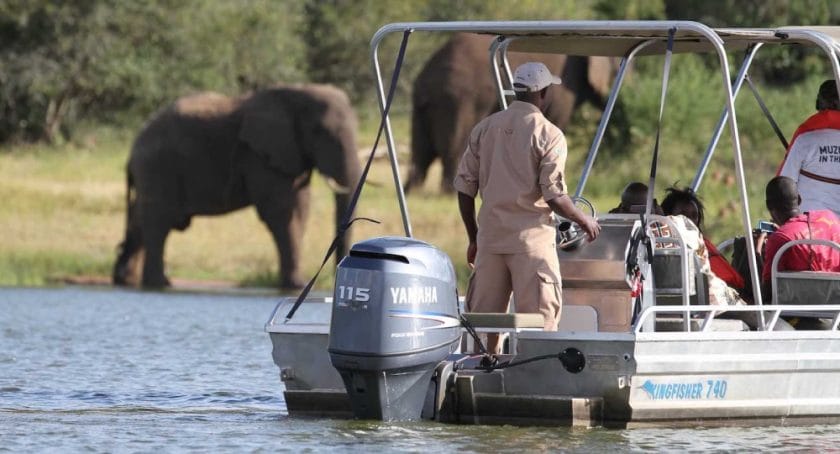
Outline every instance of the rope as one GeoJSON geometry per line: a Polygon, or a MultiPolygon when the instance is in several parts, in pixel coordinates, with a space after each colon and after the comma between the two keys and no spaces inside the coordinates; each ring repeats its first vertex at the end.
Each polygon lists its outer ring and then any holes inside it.
{"type": "Polygon", "coordinates": [[[790,146],[779,126],[770,112],[748,74],[744,78],[753,94],[756,100],[775,133],[786,150],[788,150],[790,146]]]}
{"type": "Polygon", "coordinates": [[[668,38],[664,63],[659,115],[658,121],[652,162],[651,166],[647,197],[646,201],[645,216],[652,214],[655,179],[657,171],[658,157],[660,147],[660,143],[662,120],[668,84],[673,47],[676,28],[671,28],[668,32],[668,38]]]}

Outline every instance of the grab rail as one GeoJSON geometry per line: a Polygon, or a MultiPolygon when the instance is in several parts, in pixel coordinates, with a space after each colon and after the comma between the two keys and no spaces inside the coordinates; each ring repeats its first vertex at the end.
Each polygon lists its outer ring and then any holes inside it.
{"type": "MultiPolygon", "coordinates": [[[[690,274],[689,257],[687,245],[675,223],[671,219],[666,216],[656,215],[649,215],[646,228],[649,236],[654,239],[654,257],[657,249],[673,249],[658,246],[661,244],[666,243],[676,244],[676,249],[678,249],[681,266],[682,296],[683,305],[689,305],[690,274]],[[669,235],[665,236],[660,233],[659,235],[655,234],[653,226],[656,222],[668,227],[669,235]]],[[[654,275],[654,289],[657,289],[656,278],[654,275]]],[[[653,257],[651,257],[651,262],[653,261],[653,257]]]]}
{"type": "MultiPolygon", "coordinates": [[[[840,324],[840,305],[771,305],[759,306],[751,305],[747,306],[694,305],[690,306],[654,306],[646,308],[641,314],[634,329],[634,333],[640,333],[647,318],[662,313],[671,313],[690,316],[691,313],[700,312],[707,313],[700,328],[699,332],[707,332],[710,328],[713,320],[717,317],[718,313],[729,312],[746,312],[771,313],[772,315],[765,328],[768,332],[773,330],[782,313],[808,311],[814,311],[833,315],[831,331],[837,331],[840,324]]],[[[691,327],[688,323],[684,332],[691,332],[691,327]]],[[[653,323],[653,332],[657,332],[653,323]]]]}
{"type": "MultiPolygon", "coordinates": [[[[840,244],[829,240],[819,239],[799,239],[785,243],[774,256],[771,266],[771,277],[772,299],[771,303],[775,305],[778,300],[778,281],[780,270],[778,270],[778,265],[783,255],[794,246],[801,245],[817,245],[826,246],[835,249],[840,250],[840,244]]],[[[792,270],[788,272],[809,271],[807,270],[792,270]]],[[[787,272],[783,270],[782,272],[787,272]]]]}

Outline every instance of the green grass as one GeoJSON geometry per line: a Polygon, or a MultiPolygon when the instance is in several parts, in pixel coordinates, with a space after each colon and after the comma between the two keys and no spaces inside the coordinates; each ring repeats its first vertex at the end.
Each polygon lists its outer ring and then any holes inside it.
{"type": "MultiPolygon", "coordinates": [[[[0,149],[0,279],[0,286],[46,285],[70,276],[89,275],[108,276],[124,229],[124,166],[133,131],[90,128],[75,140],[57,147],[27,146],[0,149]]],[[[223,216],[195,218],[189,230],[171,233],[166,250],[167,273],[173,278],[229,281],[242,286],[273,286],[278,267],[271,237],[251,208],[223,216]]],[[[663,127],[661,160],[656,195],[661,199],[664,188],[673,182],[689,185],[722,108],[719,81],[698,63],[688,64],[686,70],[674,70],[663,127]]],[[[594,202],[599,212],[605,212],[617,204],[620,190],[629,180],[647,181],[658,112],[659,81],[635,76],[621,94],[629,117],[634,119],[630,140],[614,143],[600,154],[584,195],[594,202]]],[[[454,197],[439,195],[440,165],[435,164],[424,187],[412,193],[408,201],[415,237],[433,243],[450,255],[455,263],[462,291],[468,274],[464,256],[466,241],[454,197]]],[[[763,188],[785,153],[747,91],[738,98],[739,116],[753,222],[767,217],[763,205],[763,188]]],[[[742,231],[729,131],[725,131],[700,192],[706,203],[707,233],[716,242],[742,231]]],[[[358,223],[352,239],[404,234],[388,159],[376,159],[356,215],[378,219],[382,224],[358,223]]],[[[312,208],[304,241],[304,275],[313,276],[332,237],[332,197],[322,178],[313,178],[312,208]]],[[[788,137],[801,119],[812,113],[814,93],[822,77],[815,75],[802,84],[789,87],[762,87],[762,94],[788,137]]],[[[580,110],[566,131],[570,148],[567,172],[571,189],[575,188],[600,112],[587,106],[580,110]]],[[[410,132],[406,108],[392,119],[400,161],[407,163],[410,132]]],[[[375,115],[364,114],[359,138],[363,149],[372,145],[379,122],[375,115]]],[[[318,280],[317,288],[330,289],[334,275],[332,261],[318,280]]]]}

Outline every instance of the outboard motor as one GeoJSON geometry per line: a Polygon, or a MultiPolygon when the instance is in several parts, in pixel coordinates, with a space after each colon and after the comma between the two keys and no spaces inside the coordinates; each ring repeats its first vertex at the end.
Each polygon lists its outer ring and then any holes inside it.
{"type": "Polygon", "coordinates": [[[460,339],[460,326],[455,272],[448,256],[438,249],[424,242],[404,237],[380,237],[356,243],[338,265],[328,349],[332,363],[343,379],[355,417],[362,419],[377,419],[386,421],[419,419],[432,375],[437,365],[456,349],[460,339]]]}

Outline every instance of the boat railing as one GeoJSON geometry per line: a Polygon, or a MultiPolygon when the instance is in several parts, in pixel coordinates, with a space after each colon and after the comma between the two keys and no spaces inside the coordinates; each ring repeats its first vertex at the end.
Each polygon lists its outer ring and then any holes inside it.
{"type": "Polygon", "coordinates": [[[283,297],[276,305],[264,327],[265,332],[291,331],[304,332],[321,332],[326,333],[330,324],[324,322],[325,319],[329,323],[333,297],[316,297],[308,296],[304,302],[296,313],[294,318],[290,320],[286,319],[287,314],[296,301],[296,297],[283,297]]]}
{"type": "Polygon", "coordinates": [[[735,238],[730,238],[723,241],[716,245],[716,247],[721,254],[727,253],[730,249],[735,247],[735,243],[737,239],[737,237],[735,238]]]}
{"type": "Polygon", "coordinates": [[[780,304],[795,305],[802,310],[793,315],[802,316],[819,316],[804,309],[804,305],[812,305],[816,303],[827,304],[840,304],[840,272],[822,271],[789,271],[779,270],[779,264],[784,255],[797,246],[807,246],[811,248],[816,246],[827,247],[840,251],[840,244],[832,241],[820,239],[800,239],[785,243],[774,256],[771,266],[771,272],[772,304],[780,304]]]}
{"type": "MultiPolygon", "coordinates": [[[[773,331],[781,315],[793,315],[805,312],[828,319],[832,319],[830,331],[837,331],[840,324],[840,304],[822,305],[781,305],[773,304],[761,306],[752,305],[738,306],[705,305],[675,306],[653,306],[645,309],[641,314],[633,331],[637,333],[650,330],[643,329],[648,318],[664,314],[668,314],[680,316],[689,321],[696,320],[700,323],[699,329],[693,331],[702,332],[713,331],[713,322],[722,313],[733,312],[764,313],[766,321],[765,331],[773,331]]],[[[684,332],[692,332],[692,323],[684,323],[684,332]]],[[[649,325],[655,327],[655,322],[649,325]]]]}

